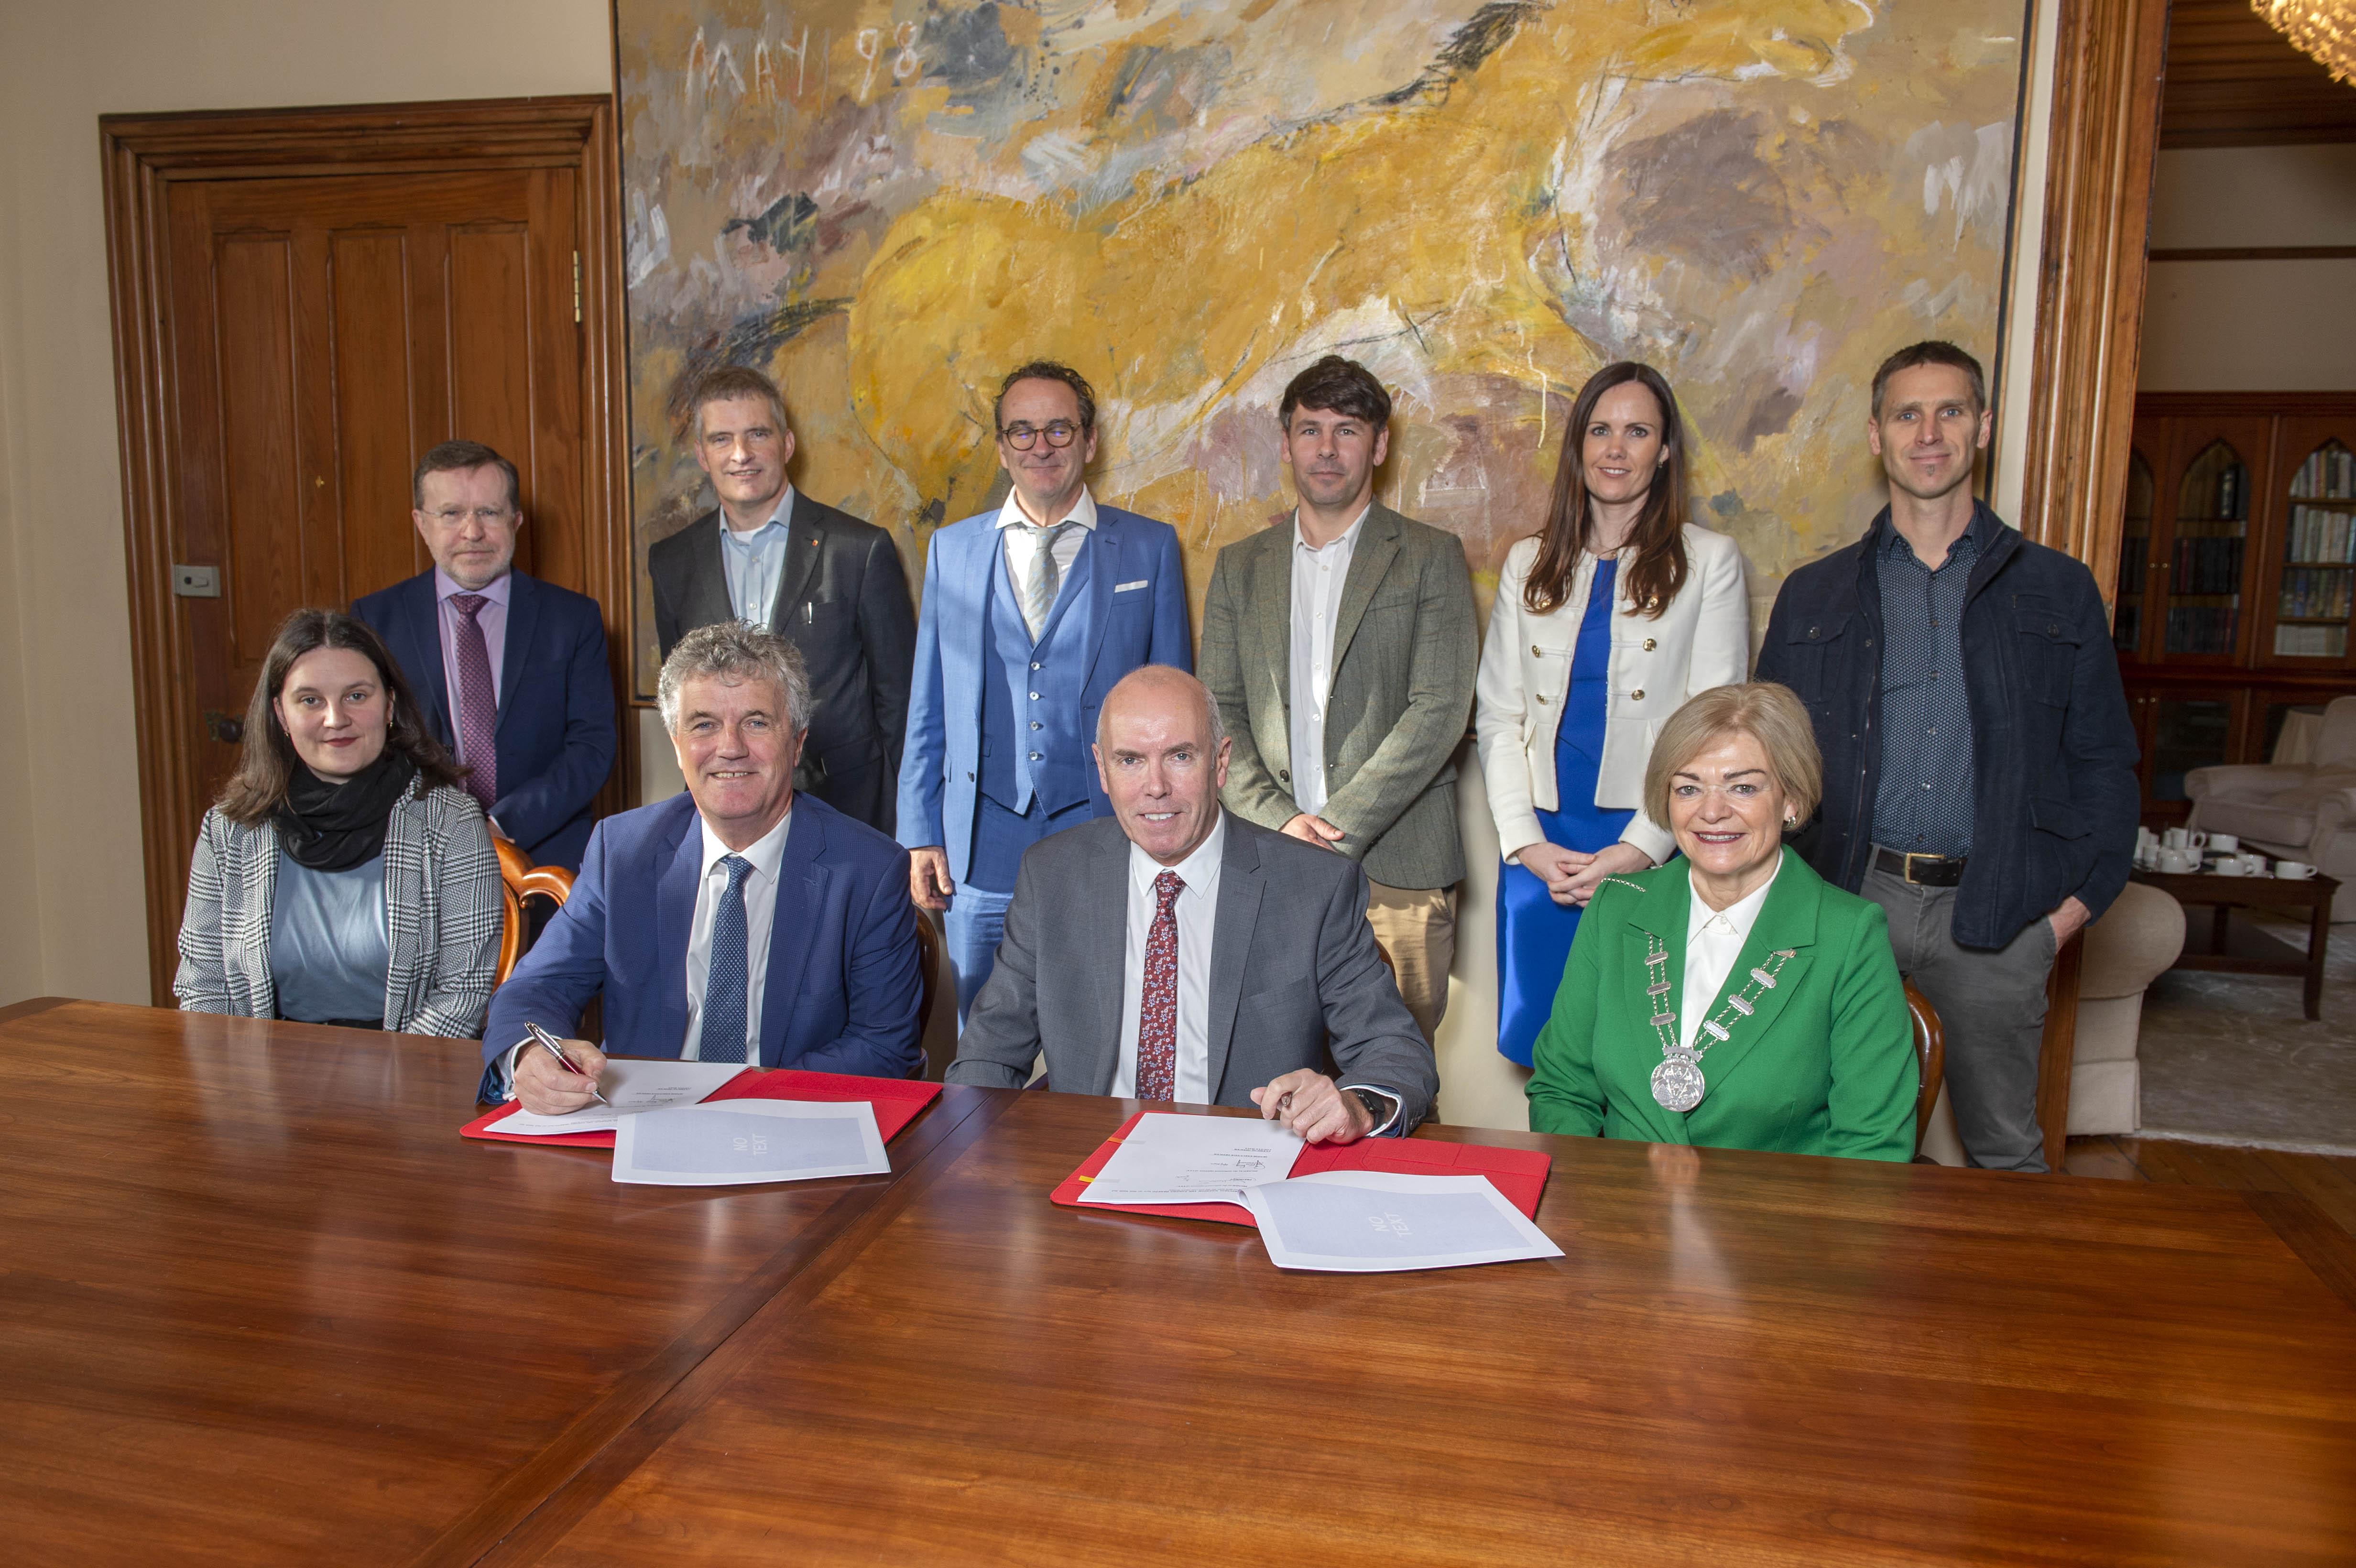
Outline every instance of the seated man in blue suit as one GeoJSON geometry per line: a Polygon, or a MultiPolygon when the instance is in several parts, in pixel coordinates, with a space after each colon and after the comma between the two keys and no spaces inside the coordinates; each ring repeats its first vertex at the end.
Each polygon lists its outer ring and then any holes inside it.
{"type": "Polygon", "coordinates": [[[594,600],[511,570],[522,517],[515,466],[487,445],[454,440],[435,446],[420,461],[412,483],[413,520],[435,562],[434,569],[356,601],[352,612],[384,637],[423,708],[424,727],[469,771],[463,784],[480,804],[495,834],[512,841],[536,863],[577,869],[592,826],[594,798],[607,779],[616,752],[616,705],[602,613],[594,600]]]}
{"type": "Polygon", "coordinates": [[[558,1115],[584,1105],[605,1057],[584,1041],[568,1040],[567,1053],[586,1076],[568,1074],[546,1050],[521,1050],[529,1020],[567,1036],[592,997],[603,995],[606,1042],[617,1054],[747,1063],[874,1076],[906,1077],[923,1060],[918,1040],[918,953],[905,852],[884,835],[791,786],[813,699],[798,654],[782,636],[726,621],[688,632],[663,664],[658,699],[689,790],[669,800],[610,817],[596,826],[571,898],[493,998],[484,1038],[485,1098],[498,1098],[509,1084],[528,1111],[558,1115]]]}
{"type": "Polygon", "coordinates": [[[998,455],[1012,482],[1003,507],[939,528],[929,542],[899,788],[897,837],[911,851],[911,895],[926,910],[947,910],[946,932],[962,1022],[992,965],[1023,850],[1050,834],[1112,812],[1089,755],[1103,698],[1128,672],[1150,663],[1193,668],[1178,536],[1170,525],[1095,503],[1085,473],[1096,452],[1096,402],[1087,380],[1068,367],[1039,360],[1011,372],[995,405],[998,455]]]}

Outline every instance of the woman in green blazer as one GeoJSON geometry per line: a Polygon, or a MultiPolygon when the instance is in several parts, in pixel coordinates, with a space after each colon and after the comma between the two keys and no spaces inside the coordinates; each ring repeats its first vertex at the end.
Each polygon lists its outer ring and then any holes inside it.
{"type": "Polygon", "coordinates": [[[1660,868],[1604,880],[1584,915],[1548,1021],[1537,1040],[1528,1093],[1533,1128],[1544,1132],[1902,1161],[1912,1157],[1918,1070],[1903,990],[1879,905],[1828,885],[1781,843],[1783,829],[1807,817],[1820,794],[1821,765],[1804,709],[1786,688],[1751,684],[1717,688],[1689,701],[1665,723],[1652,750],[1644,795],[1648,814],[1669,827],[1682,854],[1660,868]]]}

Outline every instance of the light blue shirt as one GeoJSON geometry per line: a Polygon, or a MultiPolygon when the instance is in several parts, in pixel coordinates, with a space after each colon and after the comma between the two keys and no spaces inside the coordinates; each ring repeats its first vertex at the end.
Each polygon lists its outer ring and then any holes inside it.
{"type": "Polygon", "coordinates": [[[742,535],[729,526],[724,510],[720,517],[723,568],[734,613],[740,620],[765,627],[769,626],[790,538],[789,517],[795,496],[794,487],[788,483],[768,521],[742,535]]]}
{"type": "Polygon", "coordinates": [[[298,1021],[380,1020],[384,1013],[390,959],[384,898],[384,865],[382,854],[346,870],[328,872],[311,869],[284,853],[279,859],[272,912],[271,965],[280,1017],[298,1021]]]}

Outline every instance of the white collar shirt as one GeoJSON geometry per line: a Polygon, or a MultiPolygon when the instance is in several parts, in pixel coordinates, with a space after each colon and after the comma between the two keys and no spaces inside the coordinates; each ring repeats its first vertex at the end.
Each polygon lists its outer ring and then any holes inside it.
{"type": "Polygon", "coordinates": [[[1162,869],[1174,870],[1184,885],[1172,909],[1177,927],[1177,1003],[1174,1101],[1200,1104],[1213,1102],[1207,1038],[1210,976],[1215,931],[1215,911],[1227,820],[1223,809],[1208,837],[1180,864],[1167,869],[1132,843],[1128,856],[1127,936],[1119,1052],[1111,1094],[1120,1099],[1134,1095],[1145,958],[1151,926],[1160,904],[1153,886],[1162,869]]]}
{"type": "MultiPolygon", "coordinates": [[[[1783,862],[1779,859],[1776,872],[1751,893],[1722,911],[1711,911],[1696,887],[1692,893],[1678,1014],[1680,1040],[1690,1051],[1707,1011],[1716,1001],[1755,923],[1783,862]]],[[[1730,1029],[1740,1028],[1740,1018],[1728,1024],[1730,1029]]]]}
{"type": "MultiPolygon", "coordinates": [[[[1018,491],[1010,490],[994,524],[1002,532],[1007,577],[1017,604],[1021,604],[1040,541],[1034,521],[1023,507],[1018,491]]],[[[1086,539],[1098,526],[1098,510],[1089,489],[1084,485],[1076,501],[1062,520],[1077,525],[1056,538],[1053,554],[1061,578],[1067,577],[1086,539]]]]}
{"type": "Polygon", "coordinates": [[[1310,546],[1301,531],[1296,508],[1290,568],[1289,736],[1294,802],[1302,813],[1320,815],[1328,802],[1324,753],[1325,722],[1332,679],[1335,625],[1355,545],[1372,503],[1341,534],[1321,549],[1310,546]]]}
{"type": "Polygon", "coordinates": [[[718,904],[728,885],[728,872],[720,862],[731,853],[739,853],[753,866],[741,886],[746,916],[747,975],[745,1063],[759,1064],[764,990],[776,913],[781,861],[794,816],[790,805],[784,817],[758,841],[742,851],[732,851],[699,816],[702,858],[685,966],[688,1021],[680,1055],[683,1060],[701,1060],[702,1014],[710,972],[712,942],[718,904]]]}
{"type": "Polygon", "coordinates": [[[767,522],[742,533],[731,527],[724,510],[720,516],[723,563],[733,611],[737,619],[766,627],[770,623],[790,539],[790,517],[797,492],[789,482],[767,522]]]}

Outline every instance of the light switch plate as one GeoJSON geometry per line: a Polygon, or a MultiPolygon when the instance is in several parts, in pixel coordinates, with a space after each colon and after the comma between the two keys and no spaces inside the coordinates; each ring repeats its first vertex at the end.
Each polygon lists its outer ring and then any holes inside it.
{"type": "Polygon", "coordinates": [[[220,571],[217,567],[175,563],[173,570],[173,586],[176,595],[183,597],[217,598],[220,596],[220,571]]]}

